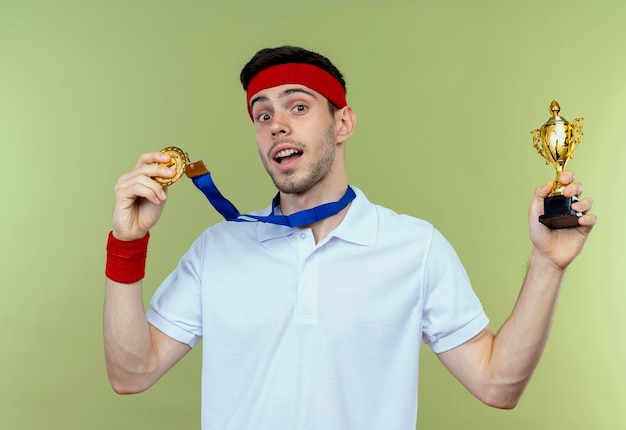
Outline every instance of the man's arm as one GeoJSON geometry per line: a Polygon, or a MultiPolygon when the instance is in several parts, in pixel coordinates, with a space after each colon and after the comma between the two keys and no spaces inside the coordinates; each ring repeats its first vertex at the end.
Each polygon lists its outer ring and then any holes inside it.
{"type": "Polygon", "coordinates": [[[147,322],[141,295],[141,282],[130,284],[122,284],[107,278],[106,287],[104,313],[104,333],[106,364],[110,382],[115,392],[122,394],[137,393],[145,390],[151,386],[192,348],[188,345],[177,341],[164,334],[147,322]]]}
{"type": "MultiPolygon", "coordinates": [[[[509,409],[516,406],[542,354],[548,338],[564,273],[567,267],[581,251],[588,236],[596,222],[596,216],[588,213],[593,203],[589,197],[571,205],[573,209],[583,213],[578,227],[551,231],[536,220],[543,210],[543,201],[548,195],[552,186],[551,182],[536,190],[529,212],[530,234],[533,248],[527,272],[517,301],[511,315],[495,336],[488,327],[464,345],[437,355],[443,363],[478,399],[491,406],[509,409]]],[[[566,187],[564,193],[566,197],[580,195],[583,186],[573,182],[575,176],[570,172],[563,172],[561,181],[566,187]]]]}
{"type": "MultiPolygon", "coordinates": [[[[110,381],[114,390],[119,393],[133,393],[143,391],[152,385],[170,368],[190,350],[189,346],[172,339],[155,328],[147,322],[142,301],[141,280],[130,283],[123,283],[107,278],[104,309],[104,337],[106,364],[110,381]]],[[[115,240],[126,242],[142,239],[160,218],[167,197],[166,191],[152,177],[159,176],[168,178],[175,176],[172,170],[154,163],[162,163],[168,161],[168,156],[161,153],[148,153],[141,156],[134,170],[120,177],[115,187],[116,200],[113,215],[113,236],[115,240]]]]}

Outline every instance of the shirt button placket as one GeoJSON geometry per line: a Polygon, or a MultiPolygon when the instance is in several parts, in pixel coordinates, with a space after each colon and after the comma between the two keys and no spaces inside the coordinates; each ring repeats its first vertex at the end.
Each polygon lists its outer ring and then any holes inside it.
{"type": "Polygon", "coordinates": [[[300,265],[297,288],[297,296],[296,319],[299,324],[317,324],[318,320],[318,291],[319,269],[319,257],[315,250],[315,244],[310,230],[300,232],[298,236],[298,250],[300,265]]]}

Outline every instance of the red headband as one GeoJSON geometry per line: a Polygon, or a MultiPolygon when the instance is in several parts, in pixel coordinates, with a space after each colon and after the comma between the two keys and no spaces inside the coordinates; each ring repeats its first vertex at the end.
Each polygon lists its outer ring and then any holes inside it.
{"type": "Polygon", "coordinates": [[[264,69],[253,77],[248,86],[246,97],[248,112],[252,119],[250,100],[252,96],[265,89],[285,84],[298,84],[303,85],[321,94],[336,106],[340,108],[347,106],[345,90],[340,82],[329,73],[319,67],[303,63],[288,63],[274,66],[264,69]]]}

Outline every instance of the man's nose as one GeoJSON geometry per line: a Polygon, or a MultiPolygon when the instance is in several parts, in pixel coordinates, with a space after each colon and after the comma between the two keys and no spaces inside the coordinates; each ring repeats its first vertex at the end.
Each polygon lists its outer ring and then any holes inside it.
{"type": "Polygon", "coordinates": [[[289,134],[290,130],[287,115],[283,114],[284,113],[275,112],[272,120],[272,124],[271,131],[273,136],[284,135],[289,134]]]}

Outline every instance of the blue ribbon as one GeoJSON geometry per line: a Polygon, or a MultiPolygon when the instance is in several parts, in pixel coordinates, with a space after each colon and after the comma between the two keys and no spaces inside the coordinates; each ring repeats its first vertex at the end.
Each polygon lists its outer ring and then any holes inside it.
{"type": "Polygon", "coordinates": [[[241,214],[233,204],[222,195],[215,185],[211,177],[210,172],[202,175],[191,178],[196,187],[205,195],[211,204],[227,221],[246,222],[252,222],[256,221],[282,225],[293,227],[299,227],[311,224],[336,214],[346,207],[356,196],[354,190],[349,186],[342,198],[338,201],[324,204],[308,209],[303,210],[287,216],[281,215],[273,215],[275,207],[280,203],[279,193],[273,200],[272,203],[271,215],[265,216],[261,216],[245,214],[241,214]]]}

